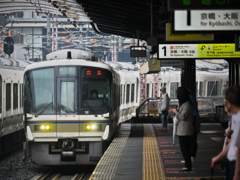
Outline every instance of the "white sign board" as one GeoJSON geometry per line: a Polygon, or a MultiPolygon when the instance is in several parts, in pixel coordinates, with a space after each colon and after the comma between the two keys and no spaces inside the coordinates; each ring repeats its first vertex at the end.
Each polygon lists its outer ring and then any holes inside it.
{"type": "Polygon", "coordinates": [[[184,61],[182,60],[160,60],[160,63],[161,67],[166,67],[170,66],[177,67],[184,67],[184,61]]]}
{"type": "Polygon", "coordinates": [[[239,9],[237,10],[194,10],[190,11],[190,17],[188,17],[188,14],[186,10],[178,10],[174,11],[174,30],[177,31],[236,31],[240,30],[240,11],[239,9]],[[190,20],[188,24],[188,19],[190,20]]]}
{"type": "MultiPolygon", "coordinates": [[[[198,45],[196,44],[188,44],[190,45],[184,44],[177,44],[173,45],[167,44],[160,44],[159,47],[159,52],[158,57],[159,59],[170,58],[197,58],[198,56],[198,45]]],[[[162,65],[162,62],[161,63],[162,65]]]]}

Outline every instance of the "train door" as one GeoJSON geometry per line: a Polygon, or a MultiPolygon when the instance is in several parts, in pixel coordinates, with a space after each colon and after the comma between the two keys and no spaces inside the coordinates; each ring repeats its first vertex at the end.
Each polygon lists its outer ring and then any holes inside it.
{"type": "Polygon", "coordinates": [[[66,78],[68,77],[64,78],[57,78],[57,136],[64,137],[70,137],[79,136],[80,127],[79,124],[79,117],[77,113],[78,112],[77,105],[78,85],[77,86],[78,80],[74,77],[66,78]]]}

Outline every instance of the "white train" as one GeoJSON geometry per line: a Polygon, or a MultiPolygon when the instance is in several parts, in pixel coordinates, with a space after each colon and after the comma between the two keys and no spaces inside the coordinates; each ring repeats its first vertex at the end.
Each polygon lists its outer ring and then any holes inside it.
{"type": "MultiPolygon", "coordinates": [[[[48,54],[47,61],[32,64],[26,67],[24,74],[24,93],[26,109],[25,114],[26,135],[29,145],[30,154],[34,163],[42,165],[87,165],[96,164],[108,146],[109,141],[113,138],[115,130],[119,124],[128,120],[135,116],[136,109],[139,105],[140,99],[140,87],[139,66],[128,63],[110,63],[98,62],[93,54],[79,50],[63,50],[48,54]]],[[[169,87],[168,92],[172,87],[171,83],[175,82],[179,83],[180,77],[176,70],[176,75],[170,79],[165,75],[161,73],[160,77],[163,84],[169,87]]],[[[149,98],[153,95],[152,89],[153,79],[153,75],[147,75],[148,88],[147,89],[149,98]]]]}
{"type": "Polygon", "coordinates": [[[19,61],[10,59],[2,58],[0,56],[0,154],[7,151],[12,147],[18,143],[22,142],[25,134],[20,131],[23,129],[23,73],[24,67],[32,63],[25,61],[19,61]]]}

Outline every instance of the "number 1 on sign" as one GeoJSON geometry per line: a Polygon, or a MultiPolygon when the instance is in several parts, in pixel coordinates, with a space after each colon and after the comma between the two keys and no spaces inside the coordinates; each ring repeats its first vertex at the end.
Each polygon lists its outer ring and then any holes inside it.
{"type": "Polygon", "coordinates": [[[165,45],[162,49],[164,50],[164,56],[166,56],[166,47],[165,45]]]}

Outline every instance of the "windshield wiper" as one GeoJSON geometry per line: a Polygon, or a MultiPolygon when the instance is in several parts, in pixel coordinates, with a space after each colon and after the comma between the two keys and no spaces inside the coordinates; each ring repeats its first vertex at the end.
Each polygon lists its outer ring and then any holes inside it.
{"type": "Polygon", "coordinates": [[[97,118],[97,114],[92,108],[86,100],[85,102],[87,105],[89,109],[90,107],[90,109],[95,115],[97,118]]]}
{"type": "Polygon", "coordinates": [[[45,111],[49,106],[53,104],[53,102],[50,102],[41,112],[35,115],[35,117],[37,117],[45,111]]]}

